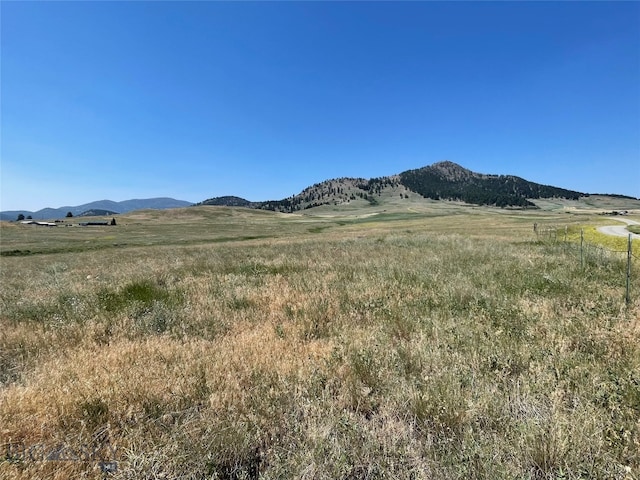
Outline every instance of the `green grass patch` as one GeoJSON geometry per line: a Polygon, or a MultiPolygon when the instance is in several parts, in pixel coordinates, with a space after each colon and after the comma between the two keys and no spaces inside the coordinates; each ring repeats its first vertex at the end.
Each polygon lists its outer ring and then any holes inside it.
{"type": "Polygon", "coordinates": [[[103,310],[110,315],[123,314],[133,319],[139,333],[151,333],[160,334],[170,330],[177,324],[179,311],[184,302],[184,297],[182,292],[175,290],[170,290],[165,286],[152,280],[144,279],[129,283],[117,290],[103,289],[98,292],[96,296],[99,308],[103,310]]]}

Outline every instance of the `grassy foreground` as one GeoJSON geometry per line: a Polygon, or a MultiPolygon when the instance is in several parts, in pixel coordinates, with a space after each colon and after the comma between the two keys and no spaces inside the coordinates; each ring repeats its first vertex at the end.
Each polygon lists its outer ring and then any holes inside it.
{"type": "Polygon", "coordinates": [[[158,214],[121,219],[119,230],[24,230],[29,227],[3,227],[3,248],[19,254],[0,257],[0,479],[112,478],[116,479],[293,478],[316,479],[585,478],[640,479],[640,292],[636,262],[632,305],[624,306],[624,261],[618,256],[601,254],[584,268],[562,245],[537,239],[530,228],[534,220],[516,215],[393,215],[352,220],[287,217],[262,213],[229,214],[227,209],[204,209],[195,222],[158,214]],[[99,461],[115,462],[114,472],[102,474],[99,461]]]}

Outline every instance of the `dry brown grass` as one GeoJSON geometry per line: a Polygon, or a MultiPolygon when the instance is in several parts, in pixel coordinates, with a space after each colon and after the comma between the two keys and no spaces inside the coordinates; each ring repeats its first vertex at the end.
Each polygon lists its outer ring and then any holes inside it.
{"type": "MultiPolygon", "coordinates": [[[[108,478],[637,478],[640,465],[640,398],[639,297],[635,286],[632,305],[624,307],[623,267],[617,258],[600,258],[580,271],[579,261],[559,245],[535,241],[528,216],[501,215],[484,222],[476,217],[364,219],[318,231],[270,218],[280,230],[269,239],[205,244],[199,232],[197,244],[136,246],[2,258],[0,353],[0,444],[0,478],[103,478],[97,460],[117,460],[119,469],[108,478]],[[87,461],[47,461],[19,450],[18,445],[74,448],[87,461]]],[[[247,216],[230,217],[228,231],[239,229],[247,216]]],[[[139,221],[154,221],[144,212],[139,221]]],[[[324,218],[314,226],[327,227],[324,218]]]]}

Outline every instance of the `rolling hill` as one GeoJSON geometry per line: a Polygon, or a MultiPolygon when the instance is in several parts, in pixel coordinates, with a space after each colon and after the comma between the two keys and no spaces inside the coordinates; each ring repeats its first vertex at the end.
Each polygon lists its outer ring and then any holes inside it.
{"type": "Polygon", "coordinates": [[[473,172],[449,161],[439,163],[419,169],[406,171],[400,174],[400,180],[403,185],[427,198],[437,200],[441,199],[458,200],[473,204],[484,205],[492,205],[500,207],[514,206],[519,207],[536,207],[529,199],[550,198],[560,198],[576,200],[586,194],[561,188],[534,183],[513,175],[488,175],[473,172]]]}
{"type": "Polygon", "coordinates": [[[460,201],[471,204],[502,207],[537,208],[531,199],[550,198],[558,198],[575,200],[589,195],[584,193],[551,186],[538,184],[513,175],[493,175],[476,173],[450,161],[445,161],[418,169],[406,171],[396,175],[369,179],[361,178],[336,178],[312,185],[298,194],[283,199],[259,202],[250,202],[238,197],[216,197],[201,202],[202,205],[218,205],[241,206],[289,213],[326,205],[377,204],[381,196],[401,198],[418,195],[426,199],[460,201]]]}

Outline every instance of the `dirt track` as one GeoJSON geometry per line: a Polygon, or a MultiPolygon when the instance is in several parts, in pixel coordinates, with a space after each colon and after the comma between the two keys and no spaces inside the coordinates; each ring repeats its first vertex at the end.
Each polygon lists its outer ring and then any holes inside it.
{"type": "MultiPolygon", "coordinates": [[[[605,234],[615,236],[627,237],[630,233],[626,226],[618,225],[611,226],[598,227],[598,231],[605,234]]],[[[640,225],[640,223],[636,221],[628,219],[619,218],[615,218],[614,220],[625,223],[627,225],[640,225]]],[[[631,233],[633,239],[640,239],[640,235],[631,233]]]]}

